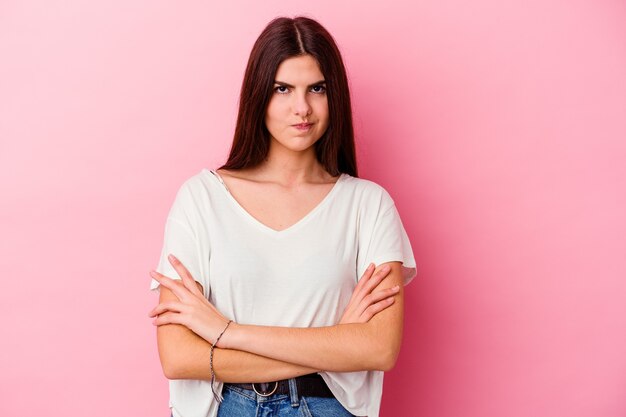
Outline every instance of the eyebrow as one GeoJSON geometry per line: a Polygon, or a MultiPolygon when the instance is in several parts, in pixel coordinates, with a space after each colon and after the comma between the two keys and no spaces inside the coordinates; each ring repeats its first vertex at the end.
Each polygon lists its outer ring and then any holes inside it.
{"type": "MultiPolygon", "coordinates": [[[[295,88],[295,86],[289,84],[281,81],[276,80],[275,79],[274,84],[291,88],[295,88]]],[[[325,80],[321,80],[319,81],[314,83],[307,86],[307,88],[323,84],[327,84],[325,80]]]]}

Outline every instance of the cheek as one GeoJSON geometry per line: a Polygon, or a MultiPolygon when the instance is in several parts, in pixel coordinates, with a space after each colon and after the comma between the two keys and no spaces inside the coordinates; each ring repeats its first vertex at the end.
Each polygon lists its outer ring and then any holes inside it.
{"type": "Polygon", "coordinates": [[[265,117],[265,121],[266,127],[270,128],[274,125],[276,124],[278,117],[277,110],[277,106],[273,105],[270,104],[267,109],[265,117]]]}
{"type": "Polygon", "coordinates": [[[326,101],[322,102],[320,102],[317,111],[318,116],[320,120],[321,121],[322,121],[327,125],[328,125],[329,117],[329,112],[328,105],[326,101]]]}
{"type": "Polygon", "coordinates": [[[320,95],[312,95],[309,104],[312,108],[315,114],[320,118],[328,114],[329,110],[328,109],[328,100],[326,96],[320,95]]]}
{"type": "Polygon", "coordinates": [[[266,123],[271,122],[277,123],[285,118],[285,105],[278,100],[272,99],[269,104],[266,113],[265,117],[266,123]]]}

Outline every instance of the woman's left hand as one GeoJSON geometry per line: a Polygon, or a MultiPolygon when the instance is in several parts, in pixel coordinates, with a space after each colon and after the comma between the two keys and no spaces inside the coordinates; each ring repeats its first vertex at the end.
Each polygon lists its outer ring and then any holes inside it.
{"type": "MultiPolygon", "coordinates": [[[[172,255],[168,255],[168,259],[182,280],[175,280],[151,270],[150,275],[162,285],[170,290],[178,297],[178,301],[168,301],[160,303],[149,313],[149,317],[155,317],[153,324],[157,326],[168,324],[180,324],[185,326],[213,345],[216,339],[225,328],[229,321],[205,298],[198,288],[194,279],[182,263],[172,255]]],[[[221,347],[221,343],[215,347],[221,347]]]]}

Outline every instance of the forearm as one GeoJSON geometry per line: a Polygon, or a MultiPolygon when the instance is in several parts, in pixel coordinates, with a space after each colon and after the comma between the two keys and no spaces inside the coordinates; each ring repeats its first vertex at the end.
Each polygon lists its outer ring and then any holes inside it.
{"type": "Polygon", "coordinates": [[[343,372],[370,370],[388,370],[393,367],[399,353],[402,336],[404,302],[402,285],[401,264],[393,261],[391,272],[382,286],[389,287],[398,284],[400,288],[393,305],[379,313],[366,323],[339,324],[334,326],[310,328],[296,328],[231,324],[220,341],[220,346],[244,351],[303,366],[326,371],[343,372]]]}
{"type": "MultiPolygon", "coordinates": [[[[165,376],[169,379],[190,379],[211,380],[210,359],[211,344],[183,325],[177,324],[168,324],[157,327],[157,342],[160,359],[165,376]]],[[[231,349],[222,349],[215,347],[214,352],[214,370],[217,380],[224,382],[264,382],[289,378],[318,371],[310,368],[242,351],[231,349]]],[[[169,289],[162,287],[160,291],[160,302],[177,298],[169,289]]]]}
{"type": "Polygon", "coordinates": [[[216,348],[214,352],[214,366],[216,373],[216,379],[223,382],[263,382],[287,379],[307,374],[318,372],[318,370],[311,368],[261,356],[242,351],[216,348]]]}
{"type": "MultiPolygon", "coordinates": [[[[396,302],[364,323],[339,324],[334,326],[311,328],[293,328],[231,324],[219,342],[219,347],[253,354],[309,369],[283,368],[282,372],[306,373],[310,370],[345,372],[369,370],[389,370],[395,363],[402,338],[403,304],[402,277],[399,262],[391,262],[388,277],[376,289],[389,288],[396,283],[396,302]]],[[[186,378],[203,363],[192,358],[202,358],[205,366],[211,349],[207,341],[202,351],[195,339],[214,340],[220,330],[215,326],[223,326],[226,320],[202,295],[194,286],[192,281],[183,274],[184,286],[166,277],[156,275],[162,286],[160,304],[150,313],[151,317],[157,317],[154,322],[159,328],[159,350],[165,374],[170,378],[186,378]],[[181,354],[181,346],[193,351],[181,354]],[[186,302],[175,301],[176,297],[186,302]]],[[[241,363],[232,358],[229,363],[241,363]]],[[[265,374],[260,380],[268,381],[265,374]]],[[[225,356],[224,360],[227,366],[229,362],[225,356]]],[[[230,376],[223,374],[226,379],[230,376]]]]}
{"type": "Polygon", "coordinates": [[[236,325],[228,329],[231,333],[230,341],[233,349],[243,350],[282,361],[316,369],[321,369],[326,371],[347,372],[369,370],[387,370],[389,363],[396,359],[390,357],[391,351],[373,337],[367,328],[366,324],[343,324],[329,327],[307,328],[291,328],[283,327],[236,325]]]}
{"type": "MultiPolygon", "coordinates": [[[[159,327],[157,336],[161,361],[165,375],[169,379],[192,379],[211,380],[210,361],[210,344],[182,325],[167,325],[159,327]]],[[[223,382],[264,382],[290,378],[318,371],[316,369],[282,361],[239,350],[215,348],[213,362],[216,379],[223,382]]]]}

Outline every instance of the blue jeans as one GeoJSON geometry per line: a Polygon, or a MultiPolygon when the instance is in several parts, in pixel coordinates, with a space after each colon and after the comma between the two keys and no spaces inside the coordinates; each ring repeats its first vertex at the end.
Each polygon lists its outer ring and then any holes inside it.
{"type": "Polygon", "coordinates": [[[336,417],[355,417],[350,413],[334,398],[299,396],[294,378],[289,382],[290,394],[276,394],[266,397],[261,396],[250,390],[224,385],[222,395],[224,399],[219,408],[217,417],[336,417]]]}

